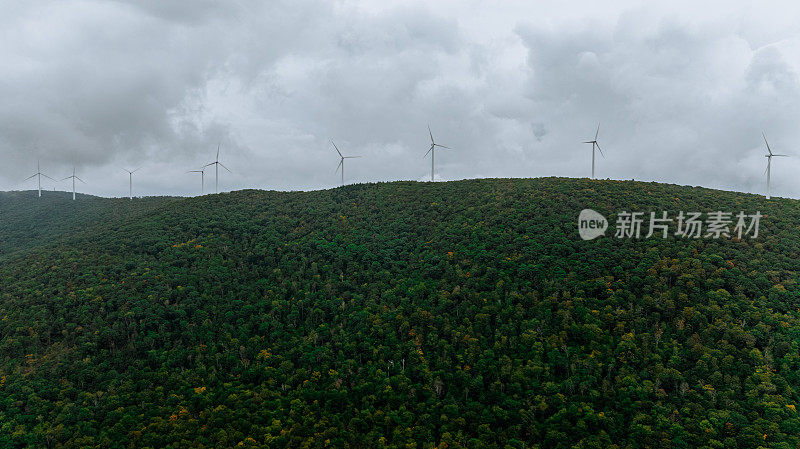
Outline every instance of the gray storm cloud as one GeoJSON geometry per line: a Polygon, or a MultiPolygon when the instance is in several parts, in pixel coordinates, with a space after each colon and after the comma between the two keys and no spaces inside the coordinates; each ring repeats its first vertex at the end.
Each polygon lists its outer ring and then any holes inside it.
{"type": "Polygon", "coordinates": [[[790,175],[800,167],[800,152],[794,147],[800,95],[800,27],[790,20],[794,6],[778,4],[754,12],[749,3],[709,5],[678,2],[673,9],[620,1],[601,10],[590,1],[564,5],[510,1],[502,5],[468,0],[435,2],[284,1],[280,2],[140,1],[5,2],[0,24],[0,149],[6,157],[0,168],[0,189],[26,189],[34,186],[21,182],[41,159],[43,171],[60,179],[76,167],[88,193],[115,197],[127,193],[127,175],[120,168],[144,166],[134,177],[138,194],[199,194],[198,181],[186,172],[211,161],[218,144],[230,173],[221,174],[221,188],[315,189],[335,186],[337,157],[329,143],[332,138],[345,153],[365,156],[348,164],[347,182],[425,179],[429,172],[427,125],[440,142],[455,149],[436,153],[439,179],[512,176],[589,176],[591,148],[583,144],[601,121],[600,141],[607,158],[598,160],[598,177],[650,180],[759,192],[763,189],[764,150],[760,132],[766,132],[773,146],[794,156],[773,166],[774,194],[800,197],[800,180],[790,175]]]}

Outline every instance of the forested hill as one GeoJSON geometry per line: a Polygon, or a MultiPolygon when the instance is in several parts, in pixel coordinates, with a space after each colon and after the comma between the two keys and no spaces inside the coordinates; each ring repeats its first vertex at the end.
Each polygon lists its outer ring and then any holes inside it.
{"type": "MultiPolygon", "coordinates": [[[[72,232],[52,246],[30,245],[0,266],[0,447],[101,448],[343,447],[462,448],[672,448],[792,448],[800,446],[800,287],[800,209],[798,201],[654,183],[551,178],[479,180],[439,183],[400,182],[349,186],[326,191],[288,193],[245,191],[172,201],[136,216],[72,232]],[[726,212],[737,213],[762,214],[758,236],[687,239],[676,235],[646,237],[650,211],[675,217],[680,212],[726,212]],[[578,214],[591,207],[611,221],[606,236],[585,242],[578,236],[578,214]],[[641,238],[614,238],[616,217],[619,212],[644,212],[641,238]]],[[[20,231],[4,227],[0,239],[20,231]]]]}
{"type": "Polygon", "coordinates": [[[136,198],[132,201],[126,198],[110,199],[78,194],[76,201],[72,201],[72,192],[62,192],[42,191],[42,197],[38,197],[38,191],[15,191],[11,192],[0,192],[0,262],[13,253],[26,250],[36,246],[51,244],[75,232],[84,231],[99,225],[101,233],[103,228],[107,229],[116,222],[134,219],[141,214],[149,212],[177,198],[163,197],[136,198]]]}

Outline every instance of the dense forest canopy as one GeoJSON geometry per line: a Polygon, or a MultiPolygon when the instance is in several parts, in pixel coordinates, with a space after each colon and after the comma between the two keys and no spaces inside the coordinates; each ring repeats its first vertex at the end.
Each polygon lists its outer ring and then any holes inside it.
{"type": "Polygon", "coordinates": [[[16,191],[12,192],[0,192],[0,262],[10,254],[43,244],[52,244],[80,230],[86,233],[87,227],[100,226],[99,233],[115,223],[131,220],[177,198],[171,197],[150,197],[131,201],[126,198],[109,199],[80,194],[77,195],[77,201],[72,201],[71,192],[51,191],[43,191],[40,199],[37,191],[16,191]]]}
{"type": "Polygon", "coordinates": [[[32,194],[0,194],[0,283],[0,447],[93,448],[285,447],[522,448],[689,448],[792,448],[800,446],[800,288],[800,208],[795,200],[652,183],[550,178],[474,180],[442,183],[399,182],[348,186],[326,191],[282,193],[251,190],[186,199],[148,198],[131,201],[81,197],[75,202],[56,197],[38,203],[32,194]],[[589,207],[613,221],[619,211],[763,213],[758,238],[614,238],[613,232],[587,242],[578,237],[578,213],[589,207]]]}

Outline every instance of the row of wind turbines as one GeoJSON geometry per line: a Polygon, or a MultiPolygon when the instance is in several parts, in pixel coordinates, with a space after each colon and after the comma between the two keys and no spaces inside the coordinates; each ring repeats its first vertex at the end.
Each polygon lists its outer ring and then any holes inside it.
{"type": "MultiPolygon", "coordinates": [[[[39,161],[37,161],[37,173],[36,173],[25,179],[25,181],[37,177],[38,179],[38,198],[42,196],[41,178],[44,177],[51,180],[56,181],[56,180],[45,174],[41,172],[39,161]]],[[[76,172],[73,166],[73,174],[60,180],[63,182],[68,179],[72,179],[73,191],[73,200],[75,200],[76,193],[75,179],[85,183],[83,180],[76,176],[76,172]]]]}
{"type": "MultiPolygon", "coordinates": [[[[218,193],[219,177],[219,168],[221,167],[230,173],[233,173],[219,160],[220,152],[220,144],[218,146],[215,160],[196,170],[190,170],[186,173],[200,173],[201,177],[201,194],[204,194],[205,179],[205,169],[213,165],[215,169],[215,193],[218,193]]],[[[434,164],[435,148],[452,149],[444,145],[436,144],[429,125],[428,127],[429,134],[431,141],[430,148],[424,157],[431,153],[431,181],[434,181],[434,164]]],[[[344,185],[344,165],[345,159],[350,159],[361,158],[362,156],[344,156],[335,143],[331,140],[333,147],[339,156],[340,161],[336,168],[337,173],[341,170],[341,184],[344,185]]],[[[56,180],[41,172],[39,161],[37,161],[37,172],[24,180],[26,181],[38,176],[38,196],[41,197],[41,176],[56,181],[56,180]]],[[[132,189],[133,184],[132,181],[133,174],[140,170],[142,166],[134,170],[130,170],[125,168],[121,169],[129,174],[129,199],[133,200],[132,189]]],[[[75,175],[75,170],[73,167],[73,174],[62,180],[72,179],[73,183],[73,201],[76,197],[76,189],[75,180],[84,181],[75,175]]]]}
{"type": "MultiPolygon", "coordinates": [[[[436,143],[431,131],[430,126],[428,126],[429,134],[431,141],[430,147],[423,157],[427,157],[429,153],[431,156],[431,181],[434,181],[434,166],[435,152],[436,148],[451,149],[453,148],[442,145],[436,143]]],[[[363,156],[344,156],[334,142],[331,139],[331,143],[340,157],[340,161],[336,169],[337,173],[341,167],[341,184],[344,185],[344,159],[359,158],[363,156]]]]}
{"type": "MultiPolygon", "coordinates": [[[[226,166],[219,161],[219,154],[220,148],[218,145],[217,153],[215,161],[205,165],[199,170],[191,170],[186,173],[201,173],[201,194],[204,194],[204,179],[205,169],[210,166],[215,166],[216,173],[215,186],[215,192],[218,193],[218,186],[219,168],[220,166],[229,172],[231,172],[226,166]]],[[[53,181],[58,181],[46,174],[41,172],[40,164],[37,160],[37,172],[24,180],[24,182],[37,176],[38,180],[38,197],[41,198],[42,194],[41,178],[44,177],[53,181]]],[[[76,170],[73,166],[73,172],[71,176],[61,179],[61,181],[72,179],[72,199],[76,200],[76,180],[85,183],[82,179],[76,176],[76,170]]],[[[140,170],[142,166],[134,170],[130,170],[125,168],[121,169],[129,174],[129,199],[133,200],[132,189],[133,184],[132,181],[133,174],[140,170]]]]}
{"type": "MultiPolygon", "coordinates": [[[[233,172],[220,162],[220,145],[218,145],[215,160],[196,170],[190,170],[186,173],[201,173],[201,194],[204,194],[205,182],[205,169],[214,165],[215,173],[215,193],[219,193],[219,167],[223,168],[230,173],[233,172]]],[[[771,161],[773,157],[789,157],[789,155],[773,153],[767,139],[766,134],[761,132],[768,152],[765,156],[767,160],[766,175],[766,199],[770,199],[771,161]]],[[[452,148],[436,143],[429,125],[428,127],[429,135],[431,142],[428,150],[423,157],[431,156],[431,181],[435,181],[435,153],[437,148],[453,150],[452,148]]],[[[595,159],[596,149],[604,159],[605,157],[598,140],[600,124],[598,124],[594,138],[583,143],[592,145],[591,179],[595,179],[595,159]]],[[[332,145],[340,159],[335,172],[341,171],[341,185],[345,185],[344,174],[344,163],[346,159],[360,158],[363,156],[345,156],[331,139],[332,145]]],[[[43,177],[57,181],[41,172],[39,163],[37,160],[37,172],[24,180],[26,181],[38,176],[38,196],[42,197],[41,178],[43,177]]],[[[72,179],[72,199],[76,200],[76,180],[85,183],[82,179],[76,176],[74,167],[72,175],[64,178],[60,181],[72,179]]],[[[129,199],[133,200],[132,189],[132,175],[143,167],[133,170],[123,169],[129,176],[129,199]]]]}

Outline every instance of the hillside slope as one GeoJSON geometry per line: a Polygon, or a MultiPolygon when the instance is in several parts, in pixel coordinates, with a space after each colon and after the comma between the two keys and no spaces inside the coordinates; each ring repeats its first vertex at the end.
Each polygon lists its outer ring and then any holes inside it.
{"type": "Polygon", "coordinates": [[[40,199],[36,191],[0,192],[0,261],[14,253],[27,250],[37,246],[51,244],[66,237],[72,232],[85,231],[89,227],[99,226],[107,229],[116,222],[133,219],[178,198],[171,197],[158,197],[136,198],[132,201],[125,198],[108,199],[79,194],[76,201],[72,201],[71,193],[45,191],[40,199]]]}
{"type": "Polygon", "coordinates": [[[36,247],[9,259],[0,269],[0,447],[441,447],[576,448],[605,447],[798,447],[800,443],[800,289],[797,284],[800,255],[800,208],[796,201],[652,183],[550,178],[429,183],[403,182],[349,186],[327,191],[287,193],[244,191],[175,201],[129,220],[76,233],[54,247],[36,247]],[[578,238],[577,217],[583,208],[591,208],[611,219],[620,211],[762,212],[759,238],[682,238],[616,239],[612,234],[588,242],[578,238]]]}

